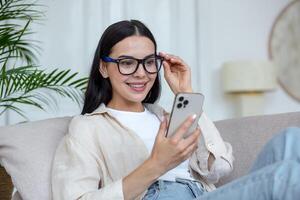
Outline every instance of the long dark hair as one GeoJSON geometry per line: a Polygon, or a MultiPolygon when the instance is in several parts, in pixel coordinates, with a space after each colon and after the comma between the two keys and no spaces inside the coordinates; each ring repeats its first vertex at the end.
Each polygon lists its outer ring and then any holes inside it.
{"type": "MultiPolygon", "coordinates": [[[[101,103],[108,104],[112,97],[112,87],[109,78],[104,78],[99,71],[100,60],[102,56],[108,56],[111,52],[112,47],[117,43],[125,38],[130,36],[137,35],[144,36],[150,39],[153,43],[155,47],[155,55],[157,51],[157,45],[154,37],[150,30],[141,22],[137,20],[129,20],[131,21],[124,20],[111,25],[105,30],[100,39],[95,53],[90,73],[88,85],[85,94],[84,105],[81,114],[90,113],[94,111],[101,103]]],[[[159,98],[161,90],[159,73],[157,76],[153,86],[143,101],[143,103],[153,103],[159,98]]]]}

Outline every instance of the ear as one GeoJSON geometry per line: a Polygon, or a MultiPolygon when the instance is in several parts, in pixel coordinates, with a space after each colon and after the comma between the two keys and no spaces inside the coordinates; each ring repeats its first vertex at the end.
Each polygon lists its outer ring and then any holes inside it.
{"type": "Polygon", "coordinates": [[[108,75],[107,68],[107,64],[101,60],[99,66],[99,71],[104,78],[108,78],[109,76],[108,75]]]}

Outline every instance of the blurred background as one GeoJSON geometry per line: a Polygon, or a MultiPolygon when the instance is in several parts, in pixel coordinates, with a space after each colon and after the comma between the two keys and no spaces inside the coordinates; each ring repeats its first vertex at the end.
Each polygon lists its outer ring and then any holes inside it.
{"type": "MultiPolygon", "coordinates": [[[[158,43],[158,50],[177,55],[184,59],[192,69],[192,80],[194,90],[205,95],[204,110],[212,120],[218,120],[257,114],[267,114],[300,111],[300,102],[280,86],[271,80],[278,78],[274,73],[277,63],[270,63],[273,51],[286,43],[293,44],[298,42],[290,42],[289,32],[279,33],[280,37],[275,37],[274,27],[284,9],[293,1],[286,0],[165,0],[49,0],[41,0],[37,2],[46,6],[42,8],[44,13],[43,20],[38,23],[32,24],[31,28],[35,33],[31,35],[32,39],[39,40],[41,49],[37,62],[44,69],[50,70],[55,68],[70,69],[75,72],[79,72],[80,76],[88,76],[95,49],[101,34],[107,26],[120,20],[129,19],[138,19],[145,23],[153,33],[158,43]],[[247,66],[245,75],[235,82],[231,83],[237,76],[242,74],[245,70],[239,66],[247,66]],[[269,42],[274,40],[276,44],[274,48],[269,42]],[[247,86],[239,88],[232,88],[236,86],[242,86],[243,84],[247,86]],[[247,92],[251,97],[243,96],[247,92]],[[251,83],[261,83],[256,85],[251,83]]],[[[81,106],[68,99],[57,97],[59,104],[56,108],[50,106],[44,111],[28,106],[23,107],[26,114],[31,121],[53,117],[77,115],[81,112],[81,106]]],[[[164,81],[163,90],[159,103],[170,111],[174,96],[164,81]]],[[[1,116],[0,125],[14,124],[25,120],[13,111],[7,111],[1,116]]],[[[300,58],[300,42],[298,41],[299,46],[295,47],[300,58]]],[[[296,25],[300,27],[300,15],[296,25]]],[[[293,48],[289,51],[285,48],[285,52],[292,52],[293,48]]],[[[287,24],[292,24],[288,20],[287,24]]]]}

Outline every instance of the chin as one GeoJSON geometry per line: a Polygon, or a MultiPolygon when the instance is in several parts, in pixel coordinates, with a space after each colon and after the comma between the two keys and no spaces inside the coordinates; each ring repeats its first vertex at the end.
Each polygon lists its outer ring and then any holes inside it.
{"type": "Polygon", "coordinates": [[[127,99],[131,100],[133,102],[139,103],[143,101],[146,97],[148,93],[149,93],[151,88],[145,88],[145,90],[143,91],[137,92],[139,91],[134,91],[130,89],[129,90],[126,96],[127,96],[127,99]]]}
{"type": "Polygon", "coordinates": [[[133,102],[138,103],[140,103],[146,98],[147,94],[142,94],[144,95],[137,95],[131,96],[127,99],[129,99],[133,102]]]}

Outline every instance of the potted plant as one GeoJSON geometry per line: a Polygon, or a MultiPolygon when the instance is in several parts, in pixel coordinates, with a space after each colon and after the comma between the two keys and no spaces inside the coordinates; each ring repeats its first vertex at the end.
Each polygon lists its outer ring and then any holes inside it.
{"type": "Polygon", "coordinates": [[[37,20],[42,20],[43,12],[39,11],[43,6],[34,2],[28,3],[28,1],[16,0],[0,0],[0,87],[0,116],[3,116],[6,111],[11,110],[28,119],[21,107],[25,105],[36,107],[43,110],[48,106],[56,102],[53,93],[66,97],[71,99],[79,104],[82,99],[82,92],[86,89],[87,78],[78,78],[78,73],[73,73],[69,70],[54,69],[48,72],[35,64],[36,60],[36,55],[39,51],[38,41],[29,40],[29,36],[34,33],[30,29],[30,25],[37,20]]]}

